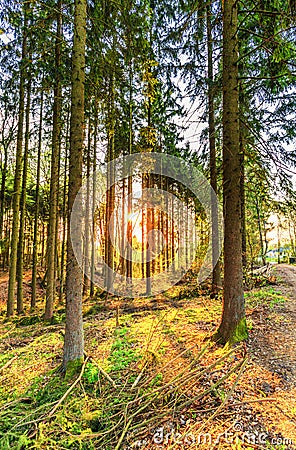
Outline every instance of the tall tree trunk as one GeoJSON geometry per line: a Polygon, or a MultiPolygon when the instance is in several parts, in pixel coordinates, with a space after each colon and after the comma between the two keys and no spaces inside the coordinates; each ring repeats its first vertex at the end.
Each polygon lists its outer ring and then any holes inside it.
{"type": "MultiPolygon", "coordinates": [[[[120,258],[119,256],[120,261],[119,263],[120,273],[124,276],[126,273],[126,190],[126,180],[124,177],[122,180],[122,186],[121,211],[121,215],[120,222],[121,222],[119,235],[120,239],[119,243],[120,253],[120,258]]],[[[123,163],[123,173],[125,173],[125,160],[123,163]]],[[[125,158],[125,153],[123,155],[125,158]]]]}
{"type": "Polygon", "coordinates": [[[2,170],[1,175],[1,179],[0,200],[0,240],[2,240],[3,230],[4,207],[5,205],[5,190],[7,173],[8,161],[8,145],[4,145],[4,160],[2,164],[1,170],[2,170]]]}
{"type": "MultiPolygon", "coordinates": [[[[240,165],[241,169],[240,184],[241,211],[242,240],[242,261],[243,269],[246,269],[247,265],[247,241],[246,230],[245,191],[245,143],[246,145],[245,139],[246,129],[243,122],[245,103],[246,101],[243,82],[239,83],[239,108],[240,120],[239,124],[240,144],[240,165]]],[[[239,64],[238,69],[239,74],[244,70],[239,64]]]]}
{"type": "MultiPolygon", "coordinates": [[[[149,200],[148,203],[146,200],[146,204],[145,208],[146,212],[145,217],[146,242],[145,250],[146,258],[146,296],[150,296],[152,287],[151,284],[151,244],[148,240],[149,236],[149,232],[152,231],[152,219],[151,208],[149,204],[149,200]]],[[[149,173],[148,173],[146,177],[145,186],[149,190],[151,186],[151,177],[149,173]]],[[[146,193],[146,198],[150,195],[149,194],[147,195],[146,193]]]]}
{"type": "Polygon", "coordinates": [[[260,244],[261,253],[262,263],[264,266],[266,263],[264,247],[263,234],[262,230],[261,219],[260,208],[257,196],[255,193],[255,202],[257,217],[258,230],[259,234],[260,244]]]}
{"type": "Polygon", "coordinates": [[[214,96],[214,86],[213,63],[213,49],[212,26],[211,22],[212,18],[211,3],[209,2],[207,6],[206,16],[207,26],[207,39],[208,61],[208,107],[209,111],[208,115],[209,133],[210,161],[210,180],[212,188],[214,192],[211,193],[212,197],[211,205],[212,233],[212,259],[213,263],[212,286],[212,293],[216,295],[218,288],[221,284],[220,264],[219,257],[219,238],[218,215],[218,211],[216,199],[217,191],[217,179],[216,156],[215,127],[214,96]]]}
{"type": "MultiPolygon", "coordinates": [[[[176,269],[175,262],[175,217],[174,219],[175,211],[174,201],[174,197],[172,194],[171,201],[171,256],[172,270],[174,274],[176,269]]],[[[191,243],[194,244],[194,242],[191,243]]],[[[173,186],[172,189],[173,191],[173,186]]]]}
{"type": "Polygon", "coordinates": [[[242,235],[242,262],[243,268],[247,268],[247,247],[246,226],[246,222],[245,199],[245,184],[244,155],[244,143],[243,138],[241,135],[240,142],[240,161],[241,167],[240,186],[241,208],[241,213],[242,235]]]}
{"type": "MultiPolygon", "coordinates": [[[[131,173],[128,177],[127,196],[128,194],[127,211],[128,215],[127,228],[127,240],[128,246],[126,266],[126,275],[128,280],[129,286],[129,290],[130,296],[132,289],[133,265],[132,258],[132,230],[133,226],[131,218],[132,211],[133,205],[132,197],[133,193],[133,181],[131,173]]],[[[129,68],[129,134],[128,147],[129,145],[128,154],[132,156],[133,148],[133,107],[132,103],[133,75],[133,70],[132,61],[130,61],[129,68]]]]}
{"type": "Polygon", "coordinates": [[[84,245],[84,276],[83,291],[83,295],[87,295],[90,287],[90,269],[89,271],[90,265],[90,256],[89,258],[90,252],[89,244],[90,228],[90,179],[91,157],[91,120],[89,117],[88,124],[88,132],[87,153],[86,157],[87,161],[87,169],[86,178],[87,176],[86,184],[87,182],[86,191],[86,195],[85,218],[85,222],[84,245]]]}
{"type": "Polygon", "coordinates": [[[109,188],[106,195],[106,213],[105,234],[106,238],[105,245],[105,257],[108,268],[106,274],[106,290],[111,291],[113,287],[114,252],[114,248],[113,244],[114,240],[114,219],[115,197],[114,170],[113,161],[115,153],[115,139],[114,141],[115,125],[114,109],[115,99],[114,72],[112,73],[110,77],[110,100],[109,107],[108,130],[108,141],[107,160],[108,166],[107,181],[109,188]]]}
{"type": "Polygon", "coordinates": [[[32,268],[32,283],[31,306],[32,311],[36,306],[36,281],[37,277],[38,243],[38,229],[39,207],[39,190],[40,176],[41,162],[42,140],[43,114],[43,90],[41,91],[40,104],[39,124],[38,137],[38,144],[37,167],[36,181],[35,202],[34,222],[33,245],[32,268]]]}
{"type": "MultiPolygon", "coordinates": [[[[63,363],[64,369],[70,371],[78,366],[82,363],[84,354],[83,322],[82,313],[82,274],[73,250],[70,231],[70,221],[73,204],[82,184],[82,170],[84,111],[85,56],[86,36],[86,8],[87,4],[86,0],[75,0],[74,31],[74,37],[72,59],[72,83],[71,106],[70,141],[69,182],[68,205],[68,224],[67,257],[66,300],[66,322],[64,348],[63,363]]],[[[80,253],[82,249],[81,231],[81,219],[77,213],[76,217],[72,217],[71,225],[74,233],[78,238],[76,244],[80,253]]]]}
{"type": "Polygon", "coordinates": [[[277,244],[278,250],[277,261],[279,265],[281,262],[281,235],[280,231],[281,225],[280,215],[278,213],[277,216],[277,244]]]}
{"type": "Polygon", "coordinates": [[[9,281],[7,307],[7,316],[11,316],[14,314],[15,292],[16,271],[17,263],[17,249],[19,225],[20,197],[21,178],[22,170],[22,156],[23,134],[24,115],[25,97],[25,85],[26,71],[25,67],[27,55],[27,46],[28,10],[30,6],[26,1],[24,4],[24,23],[23,30],[22,53],[22,57],[20,65],[19,101],[18,123],[15,166],[14,185],[12,205],[13,209],[13,217],[11,239],[11,245],[9,269],[9,281]]]}
{"type": "Polygon", "coordinates": [[[58,180],[59,164],[60,134],[61,134],[61,76],[60,72],[61,68],[61,47],[62,29],[61,0],[57,1],[57,22],[55,48],[55,77],[54,94],[53,117],[52,143],[51,164],[50,199],[47,250],[47,274],[46,297],[45,313],[44,320],[50,320],[53,315],[54,302],[56,291],[56,275],[55,271],[56,265],[56,242],[57,214],[58,190],[59,178],[58,180]]]}
{"type": "Polygon", "coordinates": [[[95,105],[94,134],[94,138],[93,157],[93,166],[92,189],[92,228],[91,251],[91,277],[90,292],[90,296],[93,297],[94,295],[94,289],[95,283],[94,285],[95,267],[95,256],[96,226],[95,214],[96,204],[96,169],[97,147],[98,125],[98,113],[97,102],[95,105]]]}
{"type": "Polygon", "coordinates": [[[242,253],[241,209],[240,198],[240,174],[239,117],[238,70],[238,46],[237,33],[238,25],[236,0],[225,0],[223,15],[223,79],[222,83],[223,89],[223,185],[225,230],[224,245],[224,292],[222,320],[215,337],[222,342],[236,342],[247,338],[247,330],[245,312],[243,286],[242,253]]]}
{"type": "Polygon", "coordinates": [[[26,207],[26,194],[27,180],[28,164],[29,150],[30,128],[30,117],[31,95],[31,76],[29,76],[28,81],[27,89],[26,110],[25,140],[23,160],[22,188],[20,202],[20,215],[19,236],[17,252],[17,271],[16,275],[17,283],[17,313],[21,315],[24,311],[23,304],[23,276],[24,254],[25,221],[26,207]]]}
{"type": "Polygon", "coordinates": [[[65,273],[65,261],[66,237],[67,215],[67,164],[68,160],[69,138],[69,118],[70,112],[68,108],[67,117],[66,134],[65,141],[66,139],[65,146],[65,165],[64,170],[63,193],[62,219],[63,223],[62,230],[62,235],[61,258],[61,267],[60,276],[59,297],[59,301],[62,302],[64,293],[65,273]]]}

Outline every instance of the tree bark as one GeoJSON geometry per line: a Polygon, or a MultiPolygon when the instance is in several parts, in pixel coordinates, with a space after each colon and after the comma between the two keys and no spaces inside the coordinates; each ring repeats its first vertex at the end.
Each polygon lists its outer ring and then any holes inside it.
{"type": "Polygon", "coordinates": [[[59,178],[58,180],[59,164],[59,156],[61,125],[61,77],[60,73],[61,67],[61,45],[62,29],[61,0],[57,1],[57,23],[55,47],[55,77],[54,94],[53,117],[52,143],[51,164],[50,202],[48,230],[47,253],[47,274],[46,297],[46,302],[44,320],[50,320],[53,315],[54,302],[56,290],[56,276],[55,272],[56,264],[56,242],[58,190],[59,178]]]}
{"type": "Polygon", "coordinates": [[[213,63],[213,51],[212,30],[211,17],[212,19],[211,3],[208,3],[206,12],[207,30],[208,69],[208,111],[209,137],[210,159],[210,180],[213,191],[211,194],[213,198],[211,203],[212,229],[212,259],[213,263],[212,286],[212,293],[216,294],[218,289],[221,284],[220,264],[219,255],[219,239],[218,216],[218,212],[216,198],[217,192],[217,179],[216,156],[215,122],[214,99],[214,86],[213,63]]]}
{"type": "Polygon", "coordinates": [[[67,168],[69,145],[69,120],[70,112],[68,108],[67,115],[67,119],[65,143],[65,163],[64,170],[63,191],[63,195],[62,218],[63,224],[62,231],[62,235],[61,258],[60,283],[59,290],[59,300],[61,304],[64,294],[65,272],[65,263],[66,257],[65,253],[66,245],[66,237],[67,215],[67,168]]]}
{"type": "Polygon", "coordinates": [[[261,223],[261,219],[260,208],[257,195],[259,194],[255,193],[255,203],[257,216],[258,232],[259,232],[260,246],[262,262],[263,265],[266,265],[266,261],[265,254],[264,245],[262,228],[261,223]]]}
{"type": "Polygon", "coordinates": [[[239,132],[239,105],[238,82],[238,50],[237,31],[238,25],[236,0],[225,0],[223,15],[223,140],[223,189],[225,230],[224,243],[224,287],[223,310],[221,323],[215,337],[221,342],[237,342],[247,338],[247,330],[245,314],[243,287],[242,254],[241,204],[240,200],[240,178],[241,172],[240,167],[239,132]]]}
{"type": "Polygon", "coordinates": [[[113,272],[114,268],[114,226],[115,226],[114,222],[115,196],[114,173],[114,167],[113,163],[115,152],[115,141],[114,137],[115,131],[115,123],[114,110],[115,98],[114,73],[112,73],[110,77],[110,92],[108,126],[108,140],[107,161],[108,165],[107,178],[107,183],[109,187],[106,194],[106,205],[105,242],[105,257],[108,268],[106,272],[106,278],[105,283],[107,291],[110,292],[113,288],[113,280],[114,276],[113,272]]]}
{"type": "Polygon", "coordinates": [[[84,276],[83,291],[83,295],[87,295],[89,291],[90,285],[90,251],[89,241],[90,233],[90,179],[91,157],[91,140],[92,136],[91,129],[91,120],[89,117],[88,124],[88,132],[87,153],[86,157],[87,161],[87,171],[86,175],[87,179],[86,181],[87,185],[86,190],[85,220],[84,246],[84,276]]]}
{"type": "Polygon", "coordinates": [[[32,311],[36,306],[36,285],[37,273],[38,239],[38,228],[39,206],[39,191],[40,177],[41,161],[42,139],[43,113],[43,91],[42,89],[40,100],[39,126],[38,135],[38,146],[37,167],[36,182],[35,201],[34,224],[33,246],[32,267],[32,283],[31,306],[32,311]]]}
{"type": "Polygon", "coordinates": [[[14,187],[12,204],[13,212],[11,240],[10,262],[9,267],[9,281],[7,307],[7,316],[11,316],[14,314],[15,292],[16,271],[17,265],[17,249],[19,225],[20,199],[20,194],[22,167],[23,126],[24,122],[25,96],[25,83],[26,73],[25,64],[27,56],[27,39],[28,15],[29,3],[25,2],[24,5],[24,24],[23,29],[22,56],[20,66],[19,102],[18,123],[15,165],[14,187]]]}
{"type": "Polygon", "coordinates": [[[241,132],[240,141],[240,159],[241,167],[240,186],[241,208],[241,212],[242,234],[242,263],[244,270],[247,266],[247,247],[246,226],[246,222],[245,199],[245,183],[244,154],[244,142],[243,137],[241,132]]]}
{"type": "Polygon", "coordinates": [[[98,126],[98,110],[97,103],[95,103],[95,107],[94,130],[94,136],[93,159],[93,164],[92,187],[92,213],[91,217],[92,219],[91,224],[92,228],[91,251],[91,275],[90,292],[90,296],[93,297],[95,290],[94,286],[95,286],[94,282],[95,270],[95,255],[96,247],[95,249],[96,227],[95,213],[96,207],[96,171],[97,167],[96,163],[97,155],[97,148],[98,126]]]}
{"type": "Polygon", "coordinates": [[[4,144],[3,147],[4,156],[4,160],[2,164],[1,165],[1,179],[0,200],[0,240],[2,240],[3,222],[4,213],[5,197],[5,190],[7,173],[8,161],[8,145],[4,144]]]}
{"type": "MultiPolygon", "coordinates": [[[[86,0],[75,0],[74,31],[74,37],[72,59],[72,77],[70,141],[69,181],[68,204],[68,224],[70,225],[70,221],[73,204],[81,186],[82,182],[82,169],[84,113],[85,54],[86,38],[86,8],[87,4],[86,0]]],[[[68,225],[67,254],[66,302],[66,323],[63,362],[64,369],[70,372],[78,367],[82,364],[84,353],[83,320],[82,317],[82,273],[75,256],[71,240],[70,227],[68,225]]],[[[82,247],[81,231],[81,219],[77,213],[76,217],[72,217],[71,225],[75,234],[78,238],[76,244],[81,254],[82,247]]]]}
{"type": "MultiPolygon", "coordinates": [[[[128,246],[126,266],[126,274],[128,281],[129,287],[129,292],[131,295],[132,289],[133,265],[132,258],[132,230],[133,226],[131,218],[133,203],[132,197],[133,193],[133,181],[132,174],[129,174],[128,179],[127,193],[128,197],[127,208],[128,217],[127,226],[127,240],[128,246]]],[[[133,148],[133,106],[132,102],[133,88],[133,69],[132,60],[130,60],[129,69],[129,127],[128,154],[132,156],[133,148]]]]}
{"type": "Polygon", "coordinates": [[[29,76],[28,81],[27,88],[26,111],[26,116],[25,120],[26,124],[25,129],[25,140],[23,160],[22,188],[20,202],[20,216],[19,235],[17,253],[17,271],[16,275],[17,283],[17,313],[21,315],[24,311],[23,302],[23,276],[24,254],[25,223],[26,205],[26,195],[27,179],[28,165],[29,149],[30,127],[30,117],[31,95],[31,76],[29,76]]]}

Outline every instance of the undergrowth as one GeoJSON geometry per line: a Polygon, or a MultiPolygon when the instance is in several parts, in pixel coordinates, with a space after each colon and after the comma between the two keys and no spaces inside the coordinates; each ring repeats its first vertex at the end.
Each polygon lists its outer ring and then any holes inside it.
{"type": "MultiPolygon", "coordinates": [[[[63,341],[63,327],[64,311],[60,310],[51,324],[43,324],[40,314],[18,318],[0,323],[0,450],[7,450],[61,450],[65,449],[80,450],[158,449],[159,429],[166,430],[168,437],[173,430],[181,437],[189,433],[196,434],[210,431],[214,420],[230,407],[230,416],[223,419],[226,428],[231,425],[232,415],[231,405],[235,405],[240,396],[239,384],[246,365],[245,348],[239,346],[229,351],[206,340],[214,330],[221,314],[221,303],[219,299],[197,298],[185,305],[182,299],[179,307],[153,311],[137,311],[133,314],[121,313],[119,326],[113,313],[91,304],[84,304],[87,356],[79,377],[65,380],[60,369],[63,341]]],[[[286,300],[272,288],[268,287],[246,293],[247,306],[268,305],[272,308],[286,300]]],[[[171,442],[166,448],[178,448],[171,442]]],[[[173,298],[179,298],[177,287],[173,298]]],[[[254,326],[249,318],[249,327],[254,326]]]]}
{"type": "Polygon", "coordinates": [[[115,317],[102,318],[100,323],[90,315],[85,327],[89,355],[85,361],[79,379],[64,380],[60,367],[63,342],[62,326],[58,323],[46,325],[37,319],[38,315],[26,318],[16,319],[0,324],[0,345],[2,352],[0,359],[0,388],[1,392],[0,417],[0,450],[50,449],[54,450],[71,449],[93,449],[112,450],[133,448],[141,442],[141,448],[148,448],[144,440],[152,438],[160,424],[174,423],[180,428],[179,416],[186,416],[186,420],[194,419],[197,410],[207,418],[207,405],[218,411],[225,401],[229,392],[245,363],[241,348],[229,352],[210,343],[204,344],[203,340],[207,333],[195,331],[195,321],[199,319],[202,306],[198,304],[196,314],[193,307],[176,310],[169,310],[133,315],[121,314],[121,326],[116,326],[115,317]],[[189,317],[192,323],[185,327],[189,317]]]}
{"type": "Polygon", "coordinates": [[[274,306],[284,304],[286,300],[284,296],[283,296],[272,287],[267,287],[258,290],[254,290],[246,293],[245,294],[246,303],[252,307],[257,307],[258,305],[262,305],[269,306],[270,309],[274,309],[274,306]]]}

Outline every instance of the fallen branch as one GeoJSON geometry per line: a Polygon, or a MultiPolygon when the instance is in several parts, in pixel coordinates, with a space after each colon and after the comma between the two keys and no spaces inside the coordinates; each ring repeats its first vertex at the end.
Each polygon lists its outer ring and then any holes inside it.
{"type": "Polygon", "coordinates": [[[138,384],[143,375],[148,363],[148,361],[146,361],[140,373],[139,374],[131,387],[131,389],[134,389],[138,384]]]}
{"type": "Polygon", "coordinates": [[[0,374],[3,371],[12,364],[12,362],[16,360],[18,357],[18,355],[15,356],[11,359],[3,366],[0,369],[0,374]]]}
{"type": "Polygon", "coordinates": [[[119,449],[124,438],[132,422],[132,418],[131,418],[123,430],[119,440],[115,448],[115,450],[119,450],[119,449]]]}
{"type": "Polygon", "coordinates": [[[277,401],[279,400],[275,398],[262,398],[260,399],[254,399],[238,402],[232,404],[231,406],[238,406],[251,403],[258,403],[272,401],[270,402],[277,401]]]}
{"type": "Polygon", "coordinates": [[[89,357],[87,357],[84,362],[79,376],[78,377],[75,381],[69,388],[57,403],[48,414],[47,416],[50,417],[54,414],[59,407],[67,397],[70,393],[81,380],[87,363],[89,359],[89,357]]]}
{"type": "Polygon", "coordinates": [[[84,354],[91,362],[95,364],[98,369],[107,380],[111,383],[114,388],[118,387],[117,386],[115,382],[105,370],[95,361],[93,357],[87,355],[85,351],[84,354]]]}

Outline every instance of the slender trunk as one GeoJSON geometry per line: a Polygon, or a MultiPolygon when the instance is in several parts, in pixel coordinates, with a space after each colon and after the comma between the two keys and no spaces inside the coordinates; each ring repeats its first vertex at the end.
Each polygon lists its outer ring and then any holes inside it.
{"type": "Polygon", "coordinates": [[[185,216],[183,219],[185,223],[185,266],[187,271],[189,260],[188,254],[189,252],[189,248],[188,244],[189,236],[188,222],[188,217],[189,201],[187,196],[186,201],[185,216]]]}
{"type": "MultiPolygon", "coordinates": [[[[60,254],[59,250],[60,246],[59,237],[60,212],[59,204],[60,182],[60,172],[61,150],[61,138],[59,141],[58,163],[58,169],[57,196],[57,203],[56,216],[55,237],[55,245],[56,249],[55,254],[55,265],[54,269],[55,279],[55,284],[57,279],[60,279],[60,267],[59,262],[60,254]]],[[[56,294],[56,288],[55,286],[54,294],[56,294]]]]}
{"type": "Polygon", "coordinates": [[[37,274],[38,240],[38,229],[39,207],[39,192],[40,176],[41,162],[42,140],[43,114],[43,91],[41,91],[40,106],[39,126],[38,135],[38,145],[37,168],[36,180],[35,203],[34,221],[33,244],[32,269],[32,283],[31,306],[32,311],[36,306],[36,286],[37,274]]]}
{"type": "Polygon", "coordinates": [[[55,274],[57,252],[56,247],[57,210],[58,196],[58,184],[60,137],[61,131],[61,98],[62,94],[61,87],[61,77],[60,73],[61,67],[61,50],[62,28],[62,17],[61,13],[62,1],[58,0],[57,5],[57,23],[55,49],[55,77],[54,94],[53,117],[52,143],[51,164],[50,200],[47,249],[47,274],[46,297],[45,313],[44,320],[50,320],[53,315],[54,302],[56,290],[56,272],[55,274]]]}
{"type": "Polygon", "coordinates": [[[30,7],[29,3],[24,2],[24,22],[22,48],[22,57],[20,65],[19,103],[19,105],[17,139],[16,149],[15,168],[14,185],[12,206],[13,208],[13,216],[11,242],[11,246],[9,272],[9,281],[7,307],[7,316],[12,316],[14,313],[15,291],[16,272],[17,262],[17,249],[19,225],[20,197],[21,178],[22,168],[22,156],[23,134],[24,115],[25,95],[25,80],[26,74],[25,67],[27,55],[27,38],[28,16],[28,8],[30,7]]]}
{"type": "Polygon", "coordinates": [[[63,191],[63,195],[62,218],[62,235],[61,258],[60,283],[59,297],[59,301],[62,302],[64,293],[65,275],[65,263],[66,257],[65,253],[66,247],[66,237],[67,215],[67,168],[69,145],[69,130],[70,122],[69,118],[70,114],[69,108],[67,112],[66,126],[65,147],[65,161],[64,168],[63,191]]]}
{"type": "Polygon", "coordinates": [[[25,127],[25,142],[23,160],[22,188],[20,202],[20,216],[19,235],[17,253],[17,271],[16,275],[17,285],[17,310],[18,314],[22,314],[24,312],[23,301],[23,276],[24,254],[25,221],[26,205],[26,191],[27,181],[28,165],[29,149],[30,127],[30,117],[31,95],[31,76],[28,80],[27,91],[25,127]]]}
{"type": "Polygon", "coordinates": [[[172,196],[171,199],[171,253],[172,269],[174,274],[176,269],[175,264],[175,227],[174,216],[175,212],[174,203],[174,196],[172,196]]]}
{"type": "Polygon", "coordinates": [[[245,181],[244,158],[244,148],[243,139],[241,136],[240,140],[240,144],[241,148],[240,152],[241,162],[241,167],[240,186],[241,208],[241,213],[242,235],[242,260],[243,268],[247,268],[247,246],[246,229],[246,225],[245,202],[245,181]]]}
{"type": "MultiPolygon", "coordinates": [[[[126,199],[126,180],[124,177],[122,180],[122,188],[121,209],[121,225],[119,233],[120,239],[120,261],[119,265],[120,269],[120,273],[124,276],[126,272],[126,239],[126,213],[125,215],[126,209],[125,205],[126,199]]],[[[125,161],[123,164],[123,173],[125,173],[125,161]]]]}
{"type": "Polygon", "coordinates": [[[9,246],[11,230],[11,226],[10,215],[8,211],[7,210],[5,221],[4,220],[5,226],[5,233],[4,231],[5,239],[5,244],[3,256],[3,270],[7,267],[9,266],[9,246]]]}
{"type": "Polygon", "coordinates": [[[0,202],[0,240],[2,240],[3,230],[4,206],[5,208],[5,190],[7,173],[8,159],[8,145],[4,145],[4,160],[3,164],[1,168],[2,169],[1,178],[0,202]]]}
{"type": "MultiPolygon", "coordinates": [[[[146,209],[146,218],[145,216],[146,221],[145,225],[146,233],[146,237],[145,235],[146,241],[145,251],[146,253],[146,296],[150,296],[152,287],[151,284],[151,242],[150,244],[148,239],[149,235],[149,232],[152,231],[152,221],[151,208],[148,201],[147,203],[146,201],[145,211],[146,209]]],[[[151,179],[150,174],[147,174],[145,186],[148,190],[150,187],[151,179]]],[[[147,193],[146,196],[147,198],[147,193]]]]}
{"type": "Polygon", "coordinates": [[[240,195],[240,177],[241,173],[240,162],[239,133],[239,107],[238,84],[238,44],[237,33],[238,27],[237,10],[238,6],[236,0],[225,0],[223,15],[223,76],[222,80],[223,96],[223,184],[225,233],[224,238],[224,287],[223,310],[221,323],[215,337],[222,342],[234,342],[244,340],[247,336],[247,330],[245,314],[243,287],[242,252],[241,212],[240,195]]]}
{"type": "MultiPolygon", "coordinates": [[[[84,352],[83,323],[82,312],[82,274],[73,250],[70,231],[70,220],[72,208],[77,195],[82,184],[82,162],[83,148],[84,106],[85,61],[86,31],[86,10],[87,4],[86,0],[75,0],[74,29],[74,38],[72,58],[72,83],[71,106],[70,141],[69,180],[68,205],[68,224],[67,257],[66,300],[66,322],[64,348],[63,363],[64,368],[70,372],[82,363],[84,352]]],[[[74,234],[77,238],[76,243],[78,252],[81,254],[82,247],[81,234],[81,217],[77,215],[71,219],[71,224],[74,234]]]]}
{"type": "Polygon", "coordinates": [[[217,192],[217,179],[216,156],[215,127],[214,95],[213,55],[213,49],[212,28],[211,19],[212,21],[211,3],[208,3],[206,16],[207,22],[207,38],[208,60],[208,104],[209,114],[208,118],[209,130],[210,164],[210,181],[213,190],[211,194],[212,198],[211,204],[212,236],[212,264],[213,268],[212,281],[212,293],[216,294],[218,289],[221,284],[220,264],[219,257],[219,238],[218,215],[218,207],[216,198],[217,192]]]}
{"type": "MultiPolygon", "coordinates": [[[[165,218],[165,236],[166,242],[165,261],[165,269],[168,270],[169,268],[169,248],[170,244],[169,227],[169,223],[168,206],[169,208],[168,200],[168,196],[166,196],[165,199],[165,211],[166,209],[165,218]]],[[[165,191],[168,192],[169,192],[169,188],[168,177],[166,177],[165,180],[165,191]]]]}
{"type": "Polygon", "coordinates": [[[91,128],[90,117],[88,123],[88,131],[87,154],[87,169],[86,178],[87,176],[86,185],[86,194],[85,217],[85,223],[84,246],[84,276],[83,291],[83,295],[87,295],[90,287],[90,259],[89,255],[90,251],[89,245],[90,227],[90,179],[91,157],[91,128]]]}
{"type": "Polygon", "coordinates": [[[145,262],[145,243],[146,233],[145,235],[146,228],[145,230],[146,224],[146,213],[144,203],[144,192],[145,188],[146,174],[142,174],[142,216],[141,221],[142,219],[141,230],[142,234],[141,249],[141,253],[142,257],[141,262],[141,274],[143,281],[145,278],[146,269],[145,262]]]}
{"type": "MultiPolygon", "coordinates": [[[[239,85],[239,107],[240,121],[239,123],[240,127],[239,131],[240,155],[240,165],[241,169],[240,184],[241,211],[242,240],[242,261],[243,269],[246,269],[247,265],[247,243],[246,230],[245,191],[245,133],[246,131],[243,120],[243,115],[245,102],[244,87],[242,81],[239,85]]],[[[239,73],[243,71],[243,67],[238,66],[239,73]]]]}
{"type": "Polygon", "coordinates": [[[109,112],[108,135],[108,149],[107,160],[108,166],[107,183],[109,187],[106,197],[106,217],[105,232],[106,236],[105,249],[106,261],[108,268],[106,274],[106,287],[108,291],[112,291],[113,287],[114,254],[113,238],[114,240],[114,218],[113,214],[115,206],[115,197],[114,174],[114,169],[113,162],[115,151],[115,144],[114,137],[115,127],[114,108],[115,98],[114,75],[113,73],[110,78],[110,99],[109,112]]]}
{"type": "Polygon", "coordinates": [[[282,263],[281,262],[281,241],[280,230],[281,224],[279,215],[277,215],[277,237],[278,255],[278,264],[282,263]]]}
{"type": "Polygon", "coordinates": [[[259,232],[260,246],[261,252],[262,264],[265,265],[266,263],[264,248],[264,244],[263,237],[261,222],[260,208],[257,196],[255,193],[255,201],[257,217],[258,231],[259,232]]]}
{"type": "MultiPolygon", "coordinates": [[[[127,194],[128,198],[127,203],[127,219],[126,242],[127,246],[126,259],[126,278],[129,295],[133,294],[132,293],[133,264],[132,259],[132,242],[133,226],[131,218],[133,203],[132,197],[133,193],[133,180],[131,172],[129,174],[127,184],[127,194]]],[[[131,155],[133,152],[133,51],[132,40],[133,30],[128,27],[127,29],[128,45],[127,43],[128,53],[128,59],[129,81],[129,113],[128,124],[129,128],[128,133],[128,155],[131,155]]]]}
{"type": "Polygon", "coordinates": [[[92,190],[92,228],[91,251],[91,277],[90,294],[91,298],[94,294],[94,290],[95,262],[95,256],[96,226],[95,216],[96,202],[96,162],[97,154],[96,156],[97,144],[98,122],[98,115],[97,104],[95,110],[94,133],[93,161],[93,167],[92,190]]]}
{"type": "Polygon", "coordinates": [[[45,251],[46,227],[44,221],[42,221],[42,226],[41,243],[41,265],[43,270],[45,266],[44,261],[45,263],[45,251]]]}

